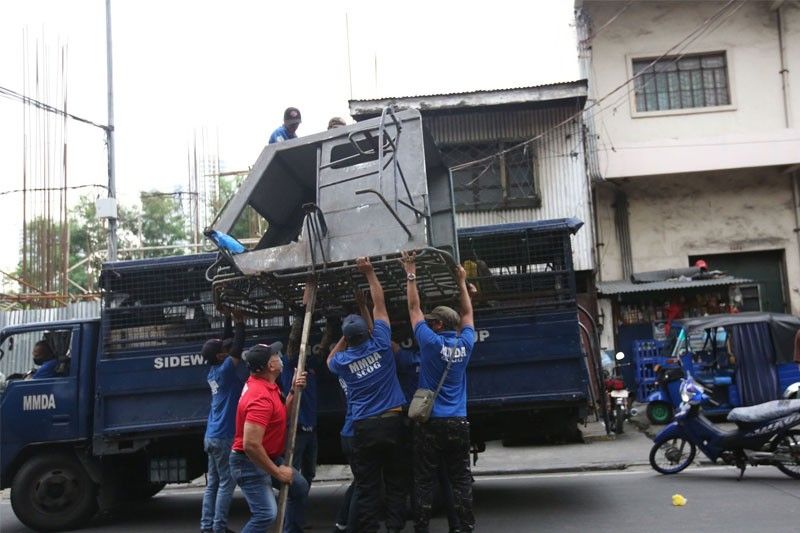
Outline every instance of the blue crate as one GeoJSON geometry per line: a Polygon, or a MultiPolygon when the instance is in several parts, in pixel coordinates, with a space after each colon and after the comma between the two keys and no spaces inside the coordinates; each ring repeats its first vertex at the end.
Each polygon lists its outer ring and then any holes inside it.
{"type": "Polygon", "coordinates": [[[639,384],[636,391],[636,398],[639,403],[646,403],[648,397],[651,393],[657,389],[657,387],[654,381],[644,382],[639,384]]]}

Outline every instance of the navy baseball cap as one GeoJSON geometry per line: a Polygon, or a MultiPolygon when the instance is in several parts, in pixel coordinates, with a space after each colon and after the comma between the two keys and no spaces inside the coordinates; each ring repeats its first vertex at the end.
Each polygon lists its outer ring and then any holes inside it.
{"type": "Polygon", "coordinates": [[[296,107],[290,107],[285,110],[284,115],[284,124],[288,125],[297,124],[301,124],[301,113],[296,107]]]}
{"type": "Polygon", "coordinates": [[[270,358],[274,355],[280,354],[283,347],[282,342],[276,342],[270,345],[260,344],[256,345],[246,352],[243,357],[250,371],[256,373],[263,371],[266,367],[270,358]]]}
{"type": "Polygon", "coordinates": [[[342,325],[342,332],[344,337],[348,340],[361,336],[369,336],[369,331],[367,323],[361,315],[351,314],[344,318],[342,325]]]}
{"type": "Polygon", "coordinates": [[[201,354],[205,361],[209,363],[215,362],[217,356],[221,351],[223,347],[223,341],[219,339],[211,339],[205,342],[201,350],[201,354]]]}

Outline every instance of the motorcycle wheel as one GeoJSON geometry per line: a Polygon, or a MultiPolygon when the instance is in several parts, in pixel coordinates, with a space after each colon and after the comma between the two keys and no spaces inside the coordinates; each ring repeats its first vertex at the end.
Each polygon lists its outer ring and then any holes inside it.
{"type": "Polygon", "coordinates": [[[678,473],[683,470],[691,464],[696,454],[696,448],[694,444],[682,437],[663,441],[653,446],[650,452],[649,459],[652,468],[658,472],[666,475],[678,473]]]}
{"type": "Polygon", "coordinates": [[[776,463],[775,466],[783,473],[788,476],[796,479],[800,479],[800,450],[800,430],[790,430],[785,434],[774,439],[771,449],[772,453],[784,453],[792,456],[795,460],[788,462],[776,463]],[[794,453],[791,452],[794,447],[794,453]]]}
{"type": "Polygon", "coordinates": [[[614,433],[619,434],[624,433],[624,425],[625,415],[623,410],[621,406],[615,406],[613,413],[613,417],[612,426],[614,433]]]}
{"type": "Polygon", "coordinates": [[[647,417],[652,424],[659,425],[664,425],[670,423],[673,417],[673,411],[672,406],[664,402],[657,401],[655,402],[650,402],[647,407],[646,413],[647,417]]]}

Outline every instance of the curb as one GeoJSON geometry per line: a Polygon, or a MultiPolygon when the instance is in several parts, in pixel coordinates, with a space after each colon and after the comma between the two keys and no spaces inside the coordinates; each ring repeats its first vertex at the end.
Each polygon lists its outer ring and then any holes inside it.
{"type": "Polygon", "coordinates": [[[633,466],[640,466],[640,463],[607,463],[603,464],[592,464],[563,467],[539,468],[527,468],[510,470],[506,469],[476,470],[471,471],[474,477],[495,476],[531,475],[540,474],[576,473],[600,471],[618,471],[625,470],[633,466]]]}

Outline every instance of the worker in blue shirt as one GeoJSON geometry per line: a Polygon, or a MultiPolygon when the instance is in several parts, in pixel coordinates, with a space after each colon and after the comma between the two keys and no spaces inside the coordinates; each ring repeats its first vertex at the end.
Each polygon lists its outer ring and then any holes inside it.
{"type": "Polygon", "coordinates": [[[40,379],[54,377],[58,374],[56,373],[58,361],[52,349],[46,341],[40,339],[34,346],[32,353],[34,364],[40,367],[31,373],[29,379],[40,379]]]}
{"type": "Polygon", "coordinates": [[[273,132],[269,138],[269,144],[273,144],[296,138],[297,136],[296,132],[301,122],[301,115],[299,110],[294,107],[288,107],[284,113],[284,120],[282,125],[273,131],[273,132]]]}
{"type": "Polygon", "coordinates": [[[204,345],[201,351],[202,356],[211,367],[208,373],[207,379],[211,392],[211,407],[208,418],[204,441],[204,447],[208,457],[207,485],[204,493],[201,520],[201,531],[205,533],[224,533],[228,531],[227,520],[230,504],[235,487],[235,483],[230,473],[229,458],[235,431],[236,410],[243,387],[249,375],[246,365],[240,363],[245,339],[244,318],[239,314],[235,314],[235,333],[232,335],[231,318],[226,316],[223,337],[209,340],[204,345]]]}
{"type": "Polygon", "coordinates": [[[433,490],[437,468],[442,464],[452,487],[455,508],[462,532],[474,531],[474,521],[470,464],[470,439],[466,405],[466,370],[475,342],[473,311],[466,280],[466,271],[460,265],[455,268],[460,294],[461,315],[447,306],[438,306],[427,315],[422,312],[416,282],[415,253],[402,252],[402,261],[407,277],[407,297],[410,320],[420,352],[419,388],[435,390],[445,371],[447,375],[439,394],[435,398],[430,419],[424,423],[417,424],[414,429],[414,492],[415,532],[427,532],[432,512],[433,490]]]}
{"type": "Polygon", "coordinates": [[[330,352],[327,362],[329,369],[346,383],[353,424],[353,467],[357,492],[357,511],[356,530],[365,533],[378,532],[380,514],[383,507],[381,500],[382,484],[385,489],[386,526],[389,531],[401,531],[405,524],[406,465],[402,455],[403,421],[402,410],[405,400],[397,378],[395,360],[391,345],[391,330],[382,287],[368,258],[357,258],[357,268],[367,278],[373,303],[374,326],[371,336],[366,319],[358,315],[348,315],[342,322],[342,337],[330,352]]]}

